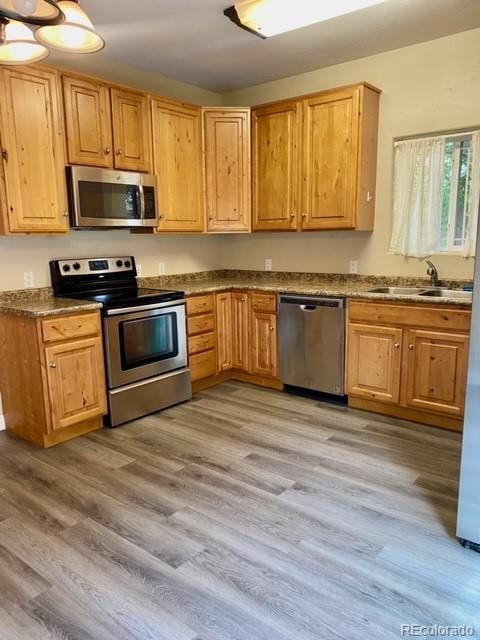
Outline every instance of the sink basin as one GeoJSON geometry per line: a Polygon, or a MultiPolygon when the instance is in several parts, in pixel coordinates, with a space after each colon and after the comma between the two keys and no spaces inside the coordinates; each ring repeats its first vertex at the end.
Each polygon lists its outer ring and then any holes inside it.
{"type": "Polygon", "coordinates": [[[468,301],[472,301],[472,292],[460,290],[440,289],[432,289],[423,291],[418,295],[425,296],[441,298],[460,299],[464,299],[468,301]]]}
{"type": "Polygon", "coordinates": [[[389,287],[378,287],[369,289],[369,293],[377,293],[393,295],[417,295],[424,291],[426,288],[408,287],[394,287],[396,286],[389,287]]]}

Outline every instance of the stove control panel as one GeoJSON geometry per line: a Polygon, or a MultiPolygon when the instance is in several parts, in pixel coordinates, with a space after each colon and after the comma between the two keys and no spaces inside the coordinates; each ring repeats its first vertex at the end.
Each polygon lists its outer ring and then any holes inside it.
{"type": "Polygon", "coordinates": [[[59,274],[66,277],[91,275],[100,274],[112,274],[122,272],[126,274],[135,275],[135,262],[133,257],[128,256],[126,257],[90,258],[81,259],[61,260],[57,261],[59,274]]]}

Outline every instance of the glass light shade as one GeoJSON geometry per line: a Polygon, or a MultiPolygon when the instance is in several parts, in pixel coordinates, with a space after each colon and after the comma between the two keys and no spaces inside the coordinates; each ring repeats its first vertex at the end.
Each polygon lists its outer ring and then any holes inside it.
{"type": "Polygon", "coordinates": [[[58,23],[63,21],[63,16],[57,4],[54,0],[0,0],[0,14],[11,20],[22,20],[31,24],[44,25],[49,22],[51,24],[56,21],[58,23]]]}
{"type": "Polygon", "coordinates": [[[91,21],[78,3],[73,0],[60,0],[57,5],[65,15],[65,22],[59,25],[39,27],[35,32],[35,38],[42,44],[53,49],[65,52],[92,53],[99,51],[104,48],[105,44],[104,40],[97,34],[91,21]]]}
{"type": "Polygon", "coordinates": [[[379,4],[386,0],[335,0],[335,2],[327,2],[320,0],[245,0],[234,5],[239,20],[244,27],[264,37],[269,37],[327,20],[371,6],[379,4]]]}
{"type": "Polygon", "coordinates": [[[12,0],[13,5],[16,11],[22,15],[25,16],[31,15],[35,13],[37,9],[37,0],[12,0]]]}
{"type": "Polygon", "coordinates": [[[31,31],[25,24],[15,21],[10,21],[5,28],[5,43],[0,46],[0,65],[21,65],[39,61],[45,59],[49,53],[45,47],[36,41],[31,31]]]}

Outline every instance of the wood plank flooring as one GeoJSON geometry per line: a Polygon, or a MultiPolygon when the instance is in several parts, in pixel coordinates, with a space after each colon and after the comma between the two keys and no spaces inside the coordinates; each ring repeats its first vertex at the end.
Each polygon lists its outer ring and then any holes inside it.
{"type": "Polygon", "coordinates": [[[0,640],[381,640],[400,638],[403,624],[471,625],[480,636],[480,555],[463,549],[455,539],[460,443],[459,435],[238,383],[227,383],[198,394],[193,401],[117,429],[101,431],[46,451],[0,434],[0,640]]]}

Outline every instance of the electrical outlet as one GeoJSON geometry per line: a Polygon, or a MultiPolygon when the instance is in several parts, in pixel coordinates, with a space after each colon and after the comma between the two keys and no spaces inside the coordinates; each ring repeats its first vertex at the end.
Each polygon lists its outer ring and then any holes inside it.
{"type": "Polygon", "coordinates": [[[349,273],[352,274],[357,274],[358,272],[358,261],[354,260],[351,260],[349,263],[349,273]]]}
{"type": "Polygon", "coordinates": [[[140,277],[142,276],[142,265],[138,263],[136,263],[137,276],[140,277]]]}
{"type": "Polygon", "coordinates": [[[159,270],[159,275],[162,276],[166,274],[166,266],[164,262],[159,262],[159,266],[158,264],[159,270]]]}
{"type": "Polygon", "coordinates": [[[265,261],[265,271],[271,271],[272,269],[272,259],[270,258],[266,258],[265,261]]]}
{"type": "Polygon", "coordinates": [[[24,284],[25,288],[33,288],[34,286],[34,277],[33,272],[24,272],[24,284]]]}

